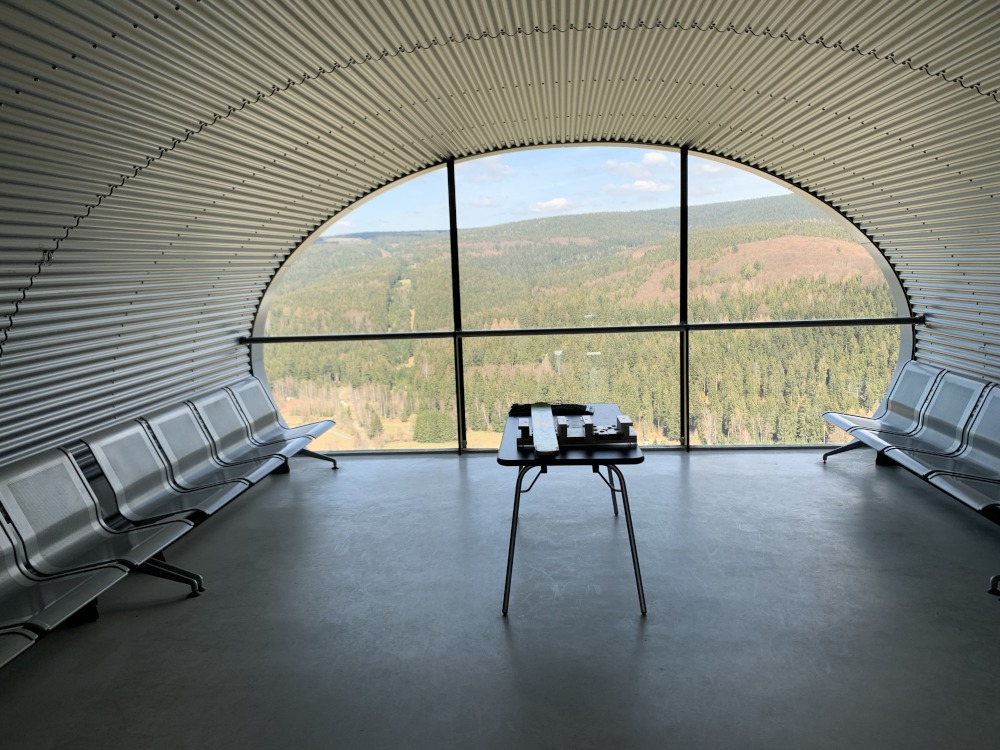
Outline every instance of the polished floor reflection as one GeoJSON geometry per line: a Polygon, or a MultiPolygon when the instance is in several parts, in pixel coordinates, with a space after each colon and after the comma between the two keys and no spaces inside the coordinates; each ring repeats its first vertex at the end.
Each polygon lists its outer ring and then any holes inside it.
{"type": "Polygon", "coordinates": [[[345,457],[336,473],[321,463],[296,458],[291,475],[270,477],[168,551],[168,559],[204,575],[208,592],[188,600],[183,587],[144,577],[131,577],[101,599],[101,621],[56,632],[0,671],[0,726],[23,748],[768,748],[992,747],[1000,731],[995,688],[1000,682],[1000,604],[985,593],[991,575],[1000,572],[1000,529],[899,469],[875,466],[867,451],[835,457],[824,467],[817,450],[650,453],[643,465],[626,468],[649,615],[640,617],[624,521],[613,516],[608,489],[586,469],[555,469],[522,499],[509,617],[500,616],[515,470],[497,466],[493,455],[345,457]]]}

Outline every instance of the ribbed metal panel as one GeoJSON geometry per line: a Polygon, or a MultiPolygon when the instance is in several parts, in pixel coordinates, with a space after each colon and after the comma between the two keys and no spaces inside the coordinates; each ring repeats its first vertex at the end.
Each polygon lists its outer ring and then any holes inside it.
{"type": "Polygon", "coordinates": [[[274,272],[304,239],[338,212],[384,184],[444,160],[520,146],[615,141],[682,146],[752,165],[795,183],[830,203],[864,230],[899,273],[914,312],[927,315],[915,338],[918,358],[1000,381],[997,332],[1000,328],[1000,129],[998,122],[1000,16],[994,2],[832,0],[822,4],[793,1],[541,2],[238,0],[19,0],[0,3],[0,189],[0,463],[241,375],[250,364],[239,338],[250,332],[261,296],[274,272]]]}

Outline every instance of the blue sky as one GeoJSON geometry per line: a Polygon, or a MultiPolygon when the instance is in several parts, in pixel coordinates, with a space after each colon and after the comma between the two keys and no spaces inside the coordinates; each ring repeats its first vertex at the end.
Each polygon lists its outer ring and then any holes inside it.
{"type": "MultiPolygon", "coordinates": [[[[679,204],[679,155],[672,151],[642,147],[591,146],[545,148],[501,153],[459,162],[456,166],[456,187],[459,227],[478,227],[539,217],[613,210],[639,210],[675,206],[679,204]]],[[[355,232],[448,229],[446,173],[443,166],[388,188],[347,213],[327,230],[326,234],[346,234],[355,232]]],[[[785,188],[746,170],[691,156],[690,161],[690,203],[704,204],[788,193],[785,188]]]]}

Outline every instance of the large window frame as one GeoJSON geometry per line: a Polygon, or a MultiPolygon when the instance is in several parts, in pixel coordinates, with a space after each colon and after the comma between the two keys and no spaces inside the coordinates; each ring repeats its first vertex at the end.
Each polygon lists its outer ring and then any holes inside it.
{"type": "MultiPolygon", "coordinates": [[[[264,333],[268,308],[265,294],[256,316],[252,335],[240,341],[250,346],[251,370],[266,383],[262,344],[318,343],[412,339],[451,339],[454,353],[457,435],[457,449],[437,449],[432,452],[496,452],[492,449],[469,449],[467,440],[463,341],[467,339],[482,337],[520,337],[529,336],[675,332],[679,334],[680,445],[674,446],[647,446],[648,449],[689,451],[693,448],[744,448],[749,446],[692,446],[690,430],[690,336],[702,331],[842,327],[900,326],[900,352],[898,367],[913,356],[913,325],[923,322],[922,316],[914,316],[898,276],[885,257],[876,251],[870,253],[886,279],[898,315],[893,317],[721,322],[692,322],[688,321],[689,261],[688,243],[689,221],[689,148],[683,147],[676,150],[680,158],[680,186],[679,269],[680,319],[677,323],[613,326],[559,327],[484,330],[463,329],[462,322],[458,218],[455,171],[456,159],[448,159],[445,163],[447,174],[449,234],[453,314],[453,326],[451,330],[269,336],[264,333]]],[[[694,151],[699,158],[716,160],[729,165],[744,166],[730,160],[694,151]]],[[[836,211],[826,203],[797,188],[796,194],[809,198],[826,209],[836,211]]],[[[795,187],[755,169],[755,174],[774,180],[786,187],[795,187]]],[[[805,446],[761,445],[754,448],[811,447],[805,446]]],[[[422,452],[418,448],[405,452],[422,452]]]]}

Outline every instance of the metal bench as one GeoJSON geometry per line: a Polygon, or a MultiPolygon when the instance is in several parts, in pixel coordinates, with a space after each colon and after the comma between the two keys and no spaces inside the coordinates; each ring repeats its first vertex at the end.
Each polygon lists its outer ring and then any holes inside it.
{"type": "Polygon", "coordinates": [[[893,453],[891,457],[901,463],[904,455],[911,460],[915,458],[932,471],[927,474],[928,482],[982,512],[993,510],[989,515],[1000,521],[996,511],[1000,510],[1000,386],[994,386],[986,395],[976,415],[969,426],[965,444],[959,452],[951,456],[915,455],[911,453],[893,453]]]}
{"type": "Polygon", "coordinates": [[[333,458],[305,450],[310,441],[334,425],[329,419],[292,429],[283,423],[271,398],[258,380],[251,377],[234,385],[85,436],[66,449],[52,449],[0,469],[0,666],[31,646],[39,636],[84,610],[96,618],[96,597],[133,570],[189,585],[193,596],[205,589],[200,576],[165,563],[163,550],[194,527],[194,522],[214,513],[272,471],[282,471],[291,456],[302,454],[337,463],[333,458]]]}
{"type": "Polygon", "coordinates": [[[1000,483],[1000,387],[988,386],[978,402],[975,410],[965,416],[965,420],[955,429],[960,439],[950,451],[940,451],[918,445],[898,445],[886,450],[888,457],[919,476],[927,478],[937,475],[956,475],[1000,483]]]}
{"type": "Polygon", "coordinates": [[[172,517],[188,517],[196,523],[215,513],[247,489],[251,484],[243,479],[190,490],[183,490],[172,484],[165,459],[144,427],[136,421],[128,421],[86,436],[81,441],[88,447],[110,488],[118,512],[131,522],[140,524],[172,517]]]}
{"type": "Polygon", "coordinates": [[[96,613],[96,598],[128,574],[124,566],[112,564],[84,571],[44,577],[27,573],[19,561],[14,540],[16,536],[7,521],[0,519],[0,667],[32,645],[38,637],[50,631],[82,610],[91,609],[96,613]]]}
{"type": "MultiPolygon", "coordinates": [[[[919,428],[921,415],[923,409],[945,371],[910,359],[904,364],[890,388],[884,401],[877,412],[870,418],[828,411],[822,415],[825,420],[853,435],[856,430],[904,435],[910,434],[919,428]]],[[[865,443],[850,443],[824,454],[824,461],[830,455],[861,447],[865,443]]]]}
{"type": "Polygon", "coordinates": [[[137,420],[145,426],[166,459],[172,483],[180,489],[193,490],[242,480],[252,485],[283,465],[284,459],[276,456],[264,457],[236,465],[223,464],[216,458],[211,439],[188,403],[181,403],[137,420]]]}
{"type": "MultiPolygon", "coordinates": [[[[905,433],[856,426],[849,432],[857,443],[873,448],[882,456],[889,450],[895,448],[913,449],[928,452],[950,453],[958,450],[963,443],[964,429],[988,387],[986,383],[949,372],[943,372],[936,379],[933,389],[916,413],[917,424],[905,433]]],[[[824,460],[830,455],[842,451],[838,449],[824,455],[824,460]]],[[[854,447],[854,442],[846,448],[854,447]]]]}
{"type": "MultiPolygon", "coordinates": [[[[260,445],[306,437],[314,439],[334,426],[333,420],[324,420],[296,427],[289,427],[282,421],[279,410],[258,378],[250,377],[240,382],[226,387],[233,398],[250,430],[251,441],[260,445]]],[[[303,448],[297,454],[331,462],[336,470],[337,464],[335,458],[303,448]]]]}
{"type": "Polygon", "coordinates": [[[943,370],[932,378],[933,368],[910,368],[908,362],[903,372],[919,373],[919,377],[909,379],[909,386],[903,391],[911,401],[912,410],[897,399],[892,411],[901,417],[890,421],[895,430],[882,430],[875,426],[887,423],[881,419],[866,420],[850,415],[823,416],[848,430],[855,441],[823,455],[824,462],[831,455],[865,445],[875,449],[878,463],[898,464],[963,503],[1000,523],[1000,384],[992,384],[943,370]]]}
{"type": "Polygon", "coordinates": [[[14,531],[11,537],[26,572],[34,576],[45,577],[107,566],[111,563],[191,586],[192,595],[204,590],[201,577],[163,561],[163,550],[194,527],[188,520],[165,521],[150,525],[113,529],[105,523],[100,512],[98,500],[70,455],[61,449],[52,449],[0,469],[0,506],[5,520],[14,531]]]}
{"type": "Polygon", "coordinates": [[[278,457],[289,458],[308,446],[312,438],[307,435],[265,443],[255,442],[250,429],[230,391],[225,388],[188,401],[211,438],[216,457],[225,464],[234,465],[263,458],[278,457]]]}

